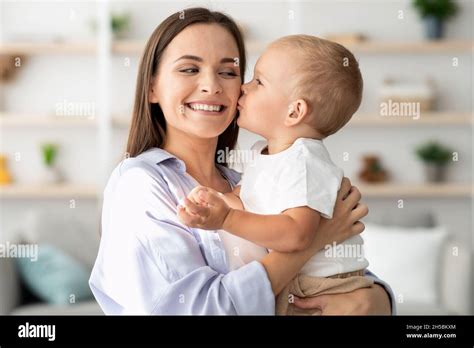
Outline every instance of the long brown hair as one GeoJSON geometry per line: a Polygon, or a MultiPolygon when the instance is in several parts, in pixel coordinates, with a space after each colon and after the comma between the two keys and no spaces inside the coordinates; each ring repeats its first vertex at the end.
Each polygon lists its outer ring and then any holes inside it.
{"type": "MultiPolygon", "coordinates": [[[[161,107],[157,104],[149,103],[149,93],[153,80],[157,73],[160,60],[165,49],[172,40],[183,30],[190,25],[200,23],[217,24],[225,28],[235,39],[239,53],[239,63],[241,80],[243,84],[246,65],[246,58],[243,37],[235,22],[225,14],[218,12],[212,12],[205,8],[190,8],[174,14],[165,19],[153,32],[146,45],[139,67],[137,81],[134,107],[127,146],[127,156],[134,157],[153,147],[161,147],[164,143],[166,132],[166,122],[161,107]]],[[[215,157],[217,163],[217,150],[233,149],[236,144],[239,128],[234,120],[223,133],[219,135],[215,157]]]]}

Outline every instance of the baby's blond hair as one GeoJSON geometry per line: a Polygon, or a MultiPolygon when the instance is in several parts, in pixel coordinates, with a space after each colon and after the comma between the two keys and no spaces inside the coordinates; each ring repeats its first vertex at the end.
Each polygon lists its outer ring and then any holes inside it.
{"type": "Polygon", "coordinates": [[[295,81],[293,97],[303,99],[309,104],[310,119],[311,125],[324,137],[334,134],[348,122],[359,107],[362,99],[363,82],[358,63],[352,53],[340,44],[308,35],[290,35],[277,40],[270,46],[283,46],[291,52],[297,50],[295,55],[298,66],[298,73],[295,81]]]}

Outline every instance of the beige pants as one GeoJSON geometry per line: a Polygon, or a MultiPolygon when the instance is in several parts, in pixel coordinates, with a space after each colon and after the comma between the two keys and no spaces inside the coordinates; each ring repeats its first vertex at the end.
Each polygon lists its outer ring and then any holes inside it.
{"type": "Polygon", "coordinates": [[[328,277],[313,277],[305,275],[299,275],[292,280],[278,296],[276,302],[276,315],[317,315],[320,311],[313,309],[301,309],[293,305],[293,295],[301,298],[314,297],[318,295],[347,293],[362,288],[373,286],[373,281],[364,276],[364,270],[358,271],[340,274],[328,277]]]}

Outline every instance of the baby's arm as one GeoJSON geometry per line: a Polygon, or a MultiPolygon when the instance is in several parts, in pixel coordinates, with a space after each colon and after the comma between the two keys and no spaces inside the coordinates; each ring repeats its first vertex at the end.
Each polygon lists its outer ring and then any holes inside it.
{"type": "Polygon", "coordinates": [[[242,203],[240,199],[240,186],[236,186],[232,192],[223,194],[223,198],[224,200],[230,208],[235,209],[244,210],[243,204],[242,203]]]}
{"type": "Polygon", "coordinates": [[[320,214],[316,211],[308,207],[299,207],[286,210],[280,214],[270,215],[255,214],[245,211],[230,209],[221,228],[231,233],[265,247],[280,252],[292,252],[306,249],[311,243],[314,237],[314,231],[318,227],[320,220],[320,214]]]}
{"type": "Polygon", "coordinates": [[[236,199],[236,197],[228,197],[209,188],[199,187],[191,192],[184,202],[185,206],[179,208],[178,214],[183,223],[191,227],[213,230],[218,229],[223,229],[235,235],[270,249],[281,252],[291,252],[305,249],[311,242],[314,236],[314,230],[319,225],[320,217],[318,212],[308,207],[300,207],[288,209],[281,214],[271,215],[256,214],[241,210],[231,208],[227,202],[227,198],[236,199]]]}

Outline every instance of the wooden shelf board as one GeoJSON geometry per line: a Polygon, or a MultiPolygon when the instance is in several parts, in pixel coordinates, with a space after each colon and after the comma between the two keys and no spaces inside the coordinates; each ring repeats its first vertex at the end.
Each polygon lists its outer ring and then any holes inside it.
{"type": "Polygon", "coordinates": [[[472,125],[473,121],[472,115],[468,113],[450,112],[434,112],[421,114],[418,119],[414,119],[413,116],[383,116],[376,114],[361,113],[354,115],[349,124],[355,126],[376,126],[394,124],[407,126],[430,125],[472,125]]]}
{"type": "Polygon", "coordinates": [[[472,197],[473,193],[473,184],[467,183],[421,183],[419,184],[391,183],[369,184],[363,183],[354,184],[358,187],[363,197],[413,197],[428,198],[433,197],[444,198],[457,197],[472,197]]]}
{"type": "Polygon", "coordinates": [[[84,127],[93,127],[97,125],[97,121],[93,118],[81,116],[63,116],[41,115],[21,115],[0,113],[0,127],[75,127],[79,126],[84,127]]]}
{"type": "Polygon", "coordinates": [[[394,54],[403,53],[444,53],[448,54],[454,52],[459,52],[464,51],[468,52],[472,50],[473,46],[473,41],[449,40],[441,41],[430,41],[408,42],[373,41],[367,41],[354,44],[348,44],[346,47],[350,50],[360,53],[370,53],[374,54],[381,53],[390,53],[394,54]]]}
{"type": "Polygon", "coordinates": [[[96,52],[96,44],[93,42],[46,42],[42,43],[38,42],[20,42],[18,43],[4,43],[0,44],[0,54],[20,55],[55,54],[92,54],[96,52]]]}
{"type": "MultiPolygon", "coordinates": [[[[362,42],[342,44],[350,50],[357,53],[378,54],[420,54],[441,53],[450,54],[456,52],[471,52],[473,48],[473,42],[466,40],[451,40],[429,41],[400,42],[394,41],[385,41],[367,40],[362,42]]],[[[258,53],[262,52],[268,43],[266,43],[259,41],[249,41],[245,43],[249,52],[258,53]]]]}
{"type": "Polygon", "coordinates": [[[54,199],[58,198],[73,199],[82,199],[86,198],[90,199],[94,199],[98,197],[98,192],[97,188],[91,185],[69,184],[57,184],[53,185],[49,184],[39,184],[22,184],[0,185],[0,198],[34,199],[45,198],[50,198],[54,199]]]}
{"type": "MultiPolygon", "coordinates": [[[[384,54],[422,53],[423,54],[436,53],[471,52],[473,48],[473,42],[468,40],[452,40],[404,42],[367,40],[363,42],[343,44],[349,49],[357,53],[384,54]]],[[[0,54],[23,54],[27,55],[40,54],[92,54],[96,52],[96,42],[90,42],[18,42],[0,43],[0,54]]],[[[117,54],[141,54],[147,42],[143,40],[117,40],[112,43],[112,51],[117,54]]],[[[261,53],[269,42],[258,40],[247,40],[246,46],[249,53],[261,53]]]]}

